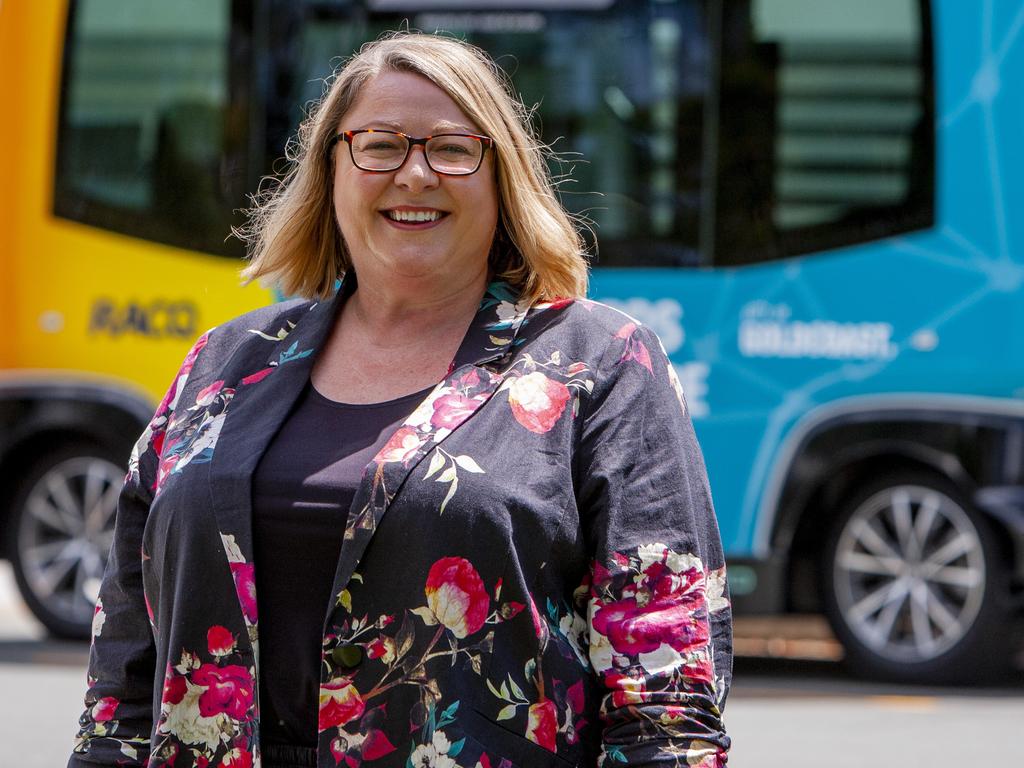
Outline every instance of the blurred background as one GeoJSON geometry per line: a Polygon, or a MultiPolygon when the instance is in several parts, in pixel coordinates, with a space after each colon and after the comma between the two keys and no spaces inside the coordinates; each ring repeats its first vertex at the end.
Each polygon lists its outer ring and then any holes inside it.
{"type": "Polygon", "coordinates": [[[228,234],[266,175],[286,169],[285,147],[333,68],[362,44],[388,29],[446,30],[488,49],[506,71],[556,155],[551,162],[565,206],[590,221],[595,262],[591,295],[633,315],[660,334],[683,385],[708,468],[729,565],[736,619],[736,678],[726,715],[737,766],[935,765],[970,759],[1016,765],[1024,756],[1024,312],[1024,0],[320,0],[0,0],[0,145],[5,149],[0,203],[0,503],[0,743],[32,743],[18,766],[60,765],[69,750],[81,704],[91,621],[127,455],[193,339],[210,326],[277,297],[256,286],[237,287],[243,246],[228,234]]]}

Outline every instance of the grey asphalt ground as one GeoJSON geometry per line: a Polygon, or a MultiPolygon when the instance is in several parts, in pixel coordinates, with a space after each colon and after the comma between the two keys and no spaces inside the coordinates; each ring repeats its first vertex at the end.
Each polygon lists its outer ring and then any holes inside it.
{"type": "MultiPolygon", "coordinates": [[[[736,645],[750,655],[737,659],[734,685],[726,711],[726,723],[734,742],[729,764],[738,768],[938,768],[942,766],[1024,766],[1024,673],[990,688],[903,688],[854,680],[833,660],[839,651],[820,622],[738,621],[736,645]],[[789,658],[765,658],[768,653],[789,658]]],[[[71,746],[85,686],[86,645],[49,640],[19,602],[7,564],[0,562],[0,768],[51,768],[64,765],[71,746]]]]}

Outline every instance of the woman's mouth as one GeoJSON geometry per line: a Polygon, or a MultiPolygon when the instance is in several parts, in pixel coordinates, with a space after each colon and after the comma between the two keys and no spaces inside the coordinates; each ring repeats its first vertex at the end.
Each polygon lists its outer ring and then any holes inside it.
{"type": "Polygon", "coordinates": [[[446,212],[435,209],[412,209],[403,208],[383,210],[382,214],[392,223],[404,228],[425,228],[438,222],[448,214],[446,212]]]}

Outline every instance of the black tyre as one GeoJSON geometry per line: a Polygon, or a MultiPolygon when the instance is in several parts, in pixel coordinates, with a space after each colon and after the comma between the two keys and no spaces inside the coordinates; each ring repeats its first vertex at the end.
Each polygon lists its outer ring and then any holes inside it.
{"type": "Polygon", "coordinates": [[[1006,566],[989,521],[947,479],[925,472],[904,471],[885,476],[858,491],[846,503],[836,521],[824,553],[823,571],[826,610],[832,627],[845,648],[849,665],[865,676],[916,683],[973,681],[1010,665],[1004,594],[1006,566]]]}
{"type": "Polygon", "coordinates": [[[31,612],[56,636],[83,639],[90,637],[94,607],[111,544],[117,498],[124,479],[123,457],[93,443],[77,442],[39,457],[26,474],[17,492],[9,520],[13,528],[12,564],[19,589],[31,612]]]}

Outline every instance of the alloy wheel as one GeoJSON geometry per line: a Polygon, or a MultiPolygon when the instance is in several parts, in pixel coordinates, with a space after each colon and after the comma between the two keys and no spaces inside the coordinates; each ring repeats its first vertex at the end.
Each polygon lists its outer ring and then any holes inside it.
{"type": "Polygon", "coordinates": [[[934,487],[909,484],[890,485],[865,499],[849,516],[838,538],[833,565],[833,586],[840,615],[854,636],[873,653],[892,662],[920,663],[935,659],[961,642],[974,624],[982,604],[986,586],[986,564],[984,547],[978,531],[968,514],[957,502],[934,487]]]}
{"type": "Polygon", "coordinates": [[[83,626],[90,625],[104,569],[113,537],[113,526],[118,496],[123,482],[123,470],[108,460],[93,456],[75,456],[57,462],[40,476],[24,498],[17,535],[18,563],[25,586],[47,612],[65,622],[83,626]]]}

